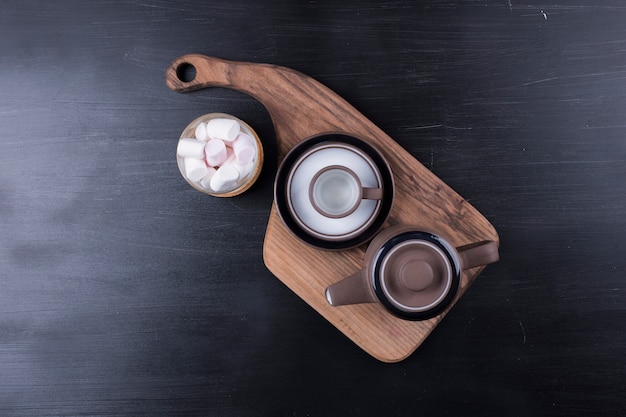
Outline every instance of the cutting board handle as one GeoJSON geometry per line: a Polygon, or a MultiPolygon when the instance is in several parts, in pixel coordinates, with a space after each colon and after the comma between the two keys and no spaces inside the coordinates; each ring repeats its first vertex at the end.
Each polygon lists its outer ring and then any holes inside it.
{"type": "Polygon", "coordinates": [[[210,56],[198,54],[188,54],[180,57],[173,61],[166,73],[166,85],[171,89],[178,92],[186,92],[209,87],[222,87],[231,88],[253,95],[254,89],[250,88],[249,80],[241,79],[241,69],[251,66],[263,66],[263,64],[258,64],[230,61],[210,56]]]}
{"type": "Polygon", "coordinates": [[[265,106],[273,121],[279,152],[279,160],[294,145],[311,136],[327,133],[341,133],[359,137],[364,140],[376,142],[378,136],[386,136],[380,129],[355,109],[350,104],[327,87],[310,77],[292,69],[275,65],[245,62],[236,62],[199,54],[188,54],[175,59],[166,71],[166,86],[177,92],[186,92],[211,87],[224,87],[245,93],[255,98],[265,106]]]}

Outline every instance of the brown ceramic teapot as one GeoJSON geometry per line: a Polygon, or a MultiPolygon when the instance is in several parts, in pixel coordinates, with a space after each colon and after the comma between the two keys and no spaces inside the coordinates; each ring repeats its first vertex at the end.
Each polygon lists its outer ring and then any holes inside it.
{"type": "Polygon", "coordinates": [[[415,226],[398,225],[382,230],[371,242],[366,253],[363,269],[326,288],[326,297],[329,303],[334,306],[363,303],[380,303],[391,313],[406,320],[421,320],[433,317],[444,311],[451,303],[458,291],[462,271],[495,262],[499,259],[497,242],[483,241],[456,248],[440,235],[415,226]]]}

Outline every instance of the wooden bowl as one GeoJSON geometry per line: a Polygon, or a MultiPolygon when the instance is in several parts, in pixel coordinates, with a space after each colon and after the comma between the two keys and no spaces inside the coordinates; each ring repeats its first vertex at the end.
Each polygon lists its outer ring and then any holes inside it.
{"type": "Polygon", "coordinates": [[[253,162],[254,166],[251,172],[237,182],[234,187],[223,192],[217,192],[208,188],[204,188],[197,182],[192,181],[186,177],[184,166],[184,158],[176,154],[177,162],[180,173],[191,186],[197,190],[206,194],[218,197],[230,197],[238,195],[246,191],[255,183],[259,176],[263,165],[264,156],[262,144],[257,134],[248,124],[234,116],[223,113],[210,113],[199,117],[188,124],[181,134],[179,141],[184,138],[195,138],[195,128],[201,123],[207,122],[213,119],[224,118],[235,120],[240,124],[241,130],[252,138],[256,147],[257,151],[255,158],[253,162]]]}

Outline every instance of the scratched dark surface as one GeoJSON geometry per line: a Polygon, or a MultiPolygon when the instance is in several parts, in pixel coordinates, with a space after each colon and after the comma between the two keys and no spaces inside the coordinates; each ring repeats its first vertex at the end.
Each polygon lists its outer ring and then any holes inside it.
{"type": "Polygon", "coordinates": [[[620,0],[531,2],[509,1],[188,1],[145,0],[139,1],[4,1],[0,11],[0,416],[363,416],[470,415],[513,416],[617,416],[626,414],[626,297],[624,290],[626,255],[626,4],[620,0]],[[369,357],[274,278],[262,264],[262,244],[270,207],[276,162],[272,123],[265,109],[252,98],[232,91],[216,89],[181,95],[166,89],[163,73],[173,59],[187,53],[202,53],[229,59],[279,64],[300,70],[334,89],[482,212],[494,224],[501,237],[501,262],[488,268],[423,345],[405,361],[389,366],[369,357]],[[247,193],[228,200],[199,194],[182,180],[175,162],[175,143],[184,126],[198,115],[216,111],[234,114],[251,124],[263,138],[268,156],[260,181],[247,193]]]}

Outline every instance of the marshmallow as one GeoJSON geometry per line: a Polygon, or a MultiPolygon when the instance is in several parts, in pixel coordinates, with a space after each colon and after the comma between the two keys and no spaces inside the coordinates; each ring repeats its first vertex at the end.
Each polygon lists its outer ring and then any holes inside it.
{"type": "Polygon", "coordinates": [[[199,183],[202,187],[206,189],[210,189],[210,182],[212,178],[216,172],[216,169],[212,167],[211,166],[208,170],[207,174],[199,181],[199,183]]]}
{"type": "Polygon", "coordinates": [[[222,165],[230,165],[236,162],[236,157],[232,148],[228,147],[226,149],[227,153],[227,157],[222,163],[222,165]]]}
{"type": "Polygon", "coordinates": [[[195,132],[195,138],[199,140],[205,142],[208,140],[207,129],[206,130],[207,126],[206,123],[202,122],[196,127],[195,132]]]}
{"type": "Polygon", "coordinates": [[[209,166],[218,166],[226,160],[228,156],[226,147],[223,141],[219,139],[212,139],[207,142],[205,146],[205,150],[206,160],[209,166]]]}
{"type": "Polygon", "coordinates": [[[227,148],[228,157],[222,164],[221,166],[231,166],[237,169],[239,173],[239,180],[244,179],[247,175],[251,173],[255,166],[254,161],[246,164],[242,164],[237,161],[236,156],[234,152],[231,148],[227,148]]]}
{"type": "Polygon", "coordinates": [[[236,120],[223,118],[217,118],[209,121],[206,128],[208,137],[211,139],[219,139],[224,141],[231,142],[235,139],[240,132],[240,125],[236,120]]]}
{"type": "Polygon", "coordinates": [[[212,177],[210,181],[210,185],[211,189],[217,192],[221,192],[226,191],[232,188],[236,183],[239,178],[239,172],[234,166],[230,165],[223,165],[218,169],[212,177]]]}
{"type": "Polygon", "coordinates": [[[231,164],[234,167],[238,170],[240,179],[243,178],[247,177],[253,170],[255,166],[254,162],[251,162],[246,164],[242,164],[235,162],[231,164]]]}
{"type": "Polygon", "coordinates": [[[195,139],[189,138],[183,138],[179,140],[177,147],[177,154],[184,158],[191,158],[200,159],[204,158],[204,143],[195,139]]]}
{"type": "Polygon", "coordinates": [[[232,146],[237,159],[237,162],[244,165],[252,162],[256,154],[256,147],[252,139],[247,134],[243,133],[238,135],[235,141],[233,141],[232,146]]]}
{"type": "Polygon", "coordinates": [[[208,168],[205,163],[203,159],[190,158],[188,157],[184,159],[184,164],[185,172],[187,177],[190,181],[195,182],[199,181],[208,174],[208,168]]]}

